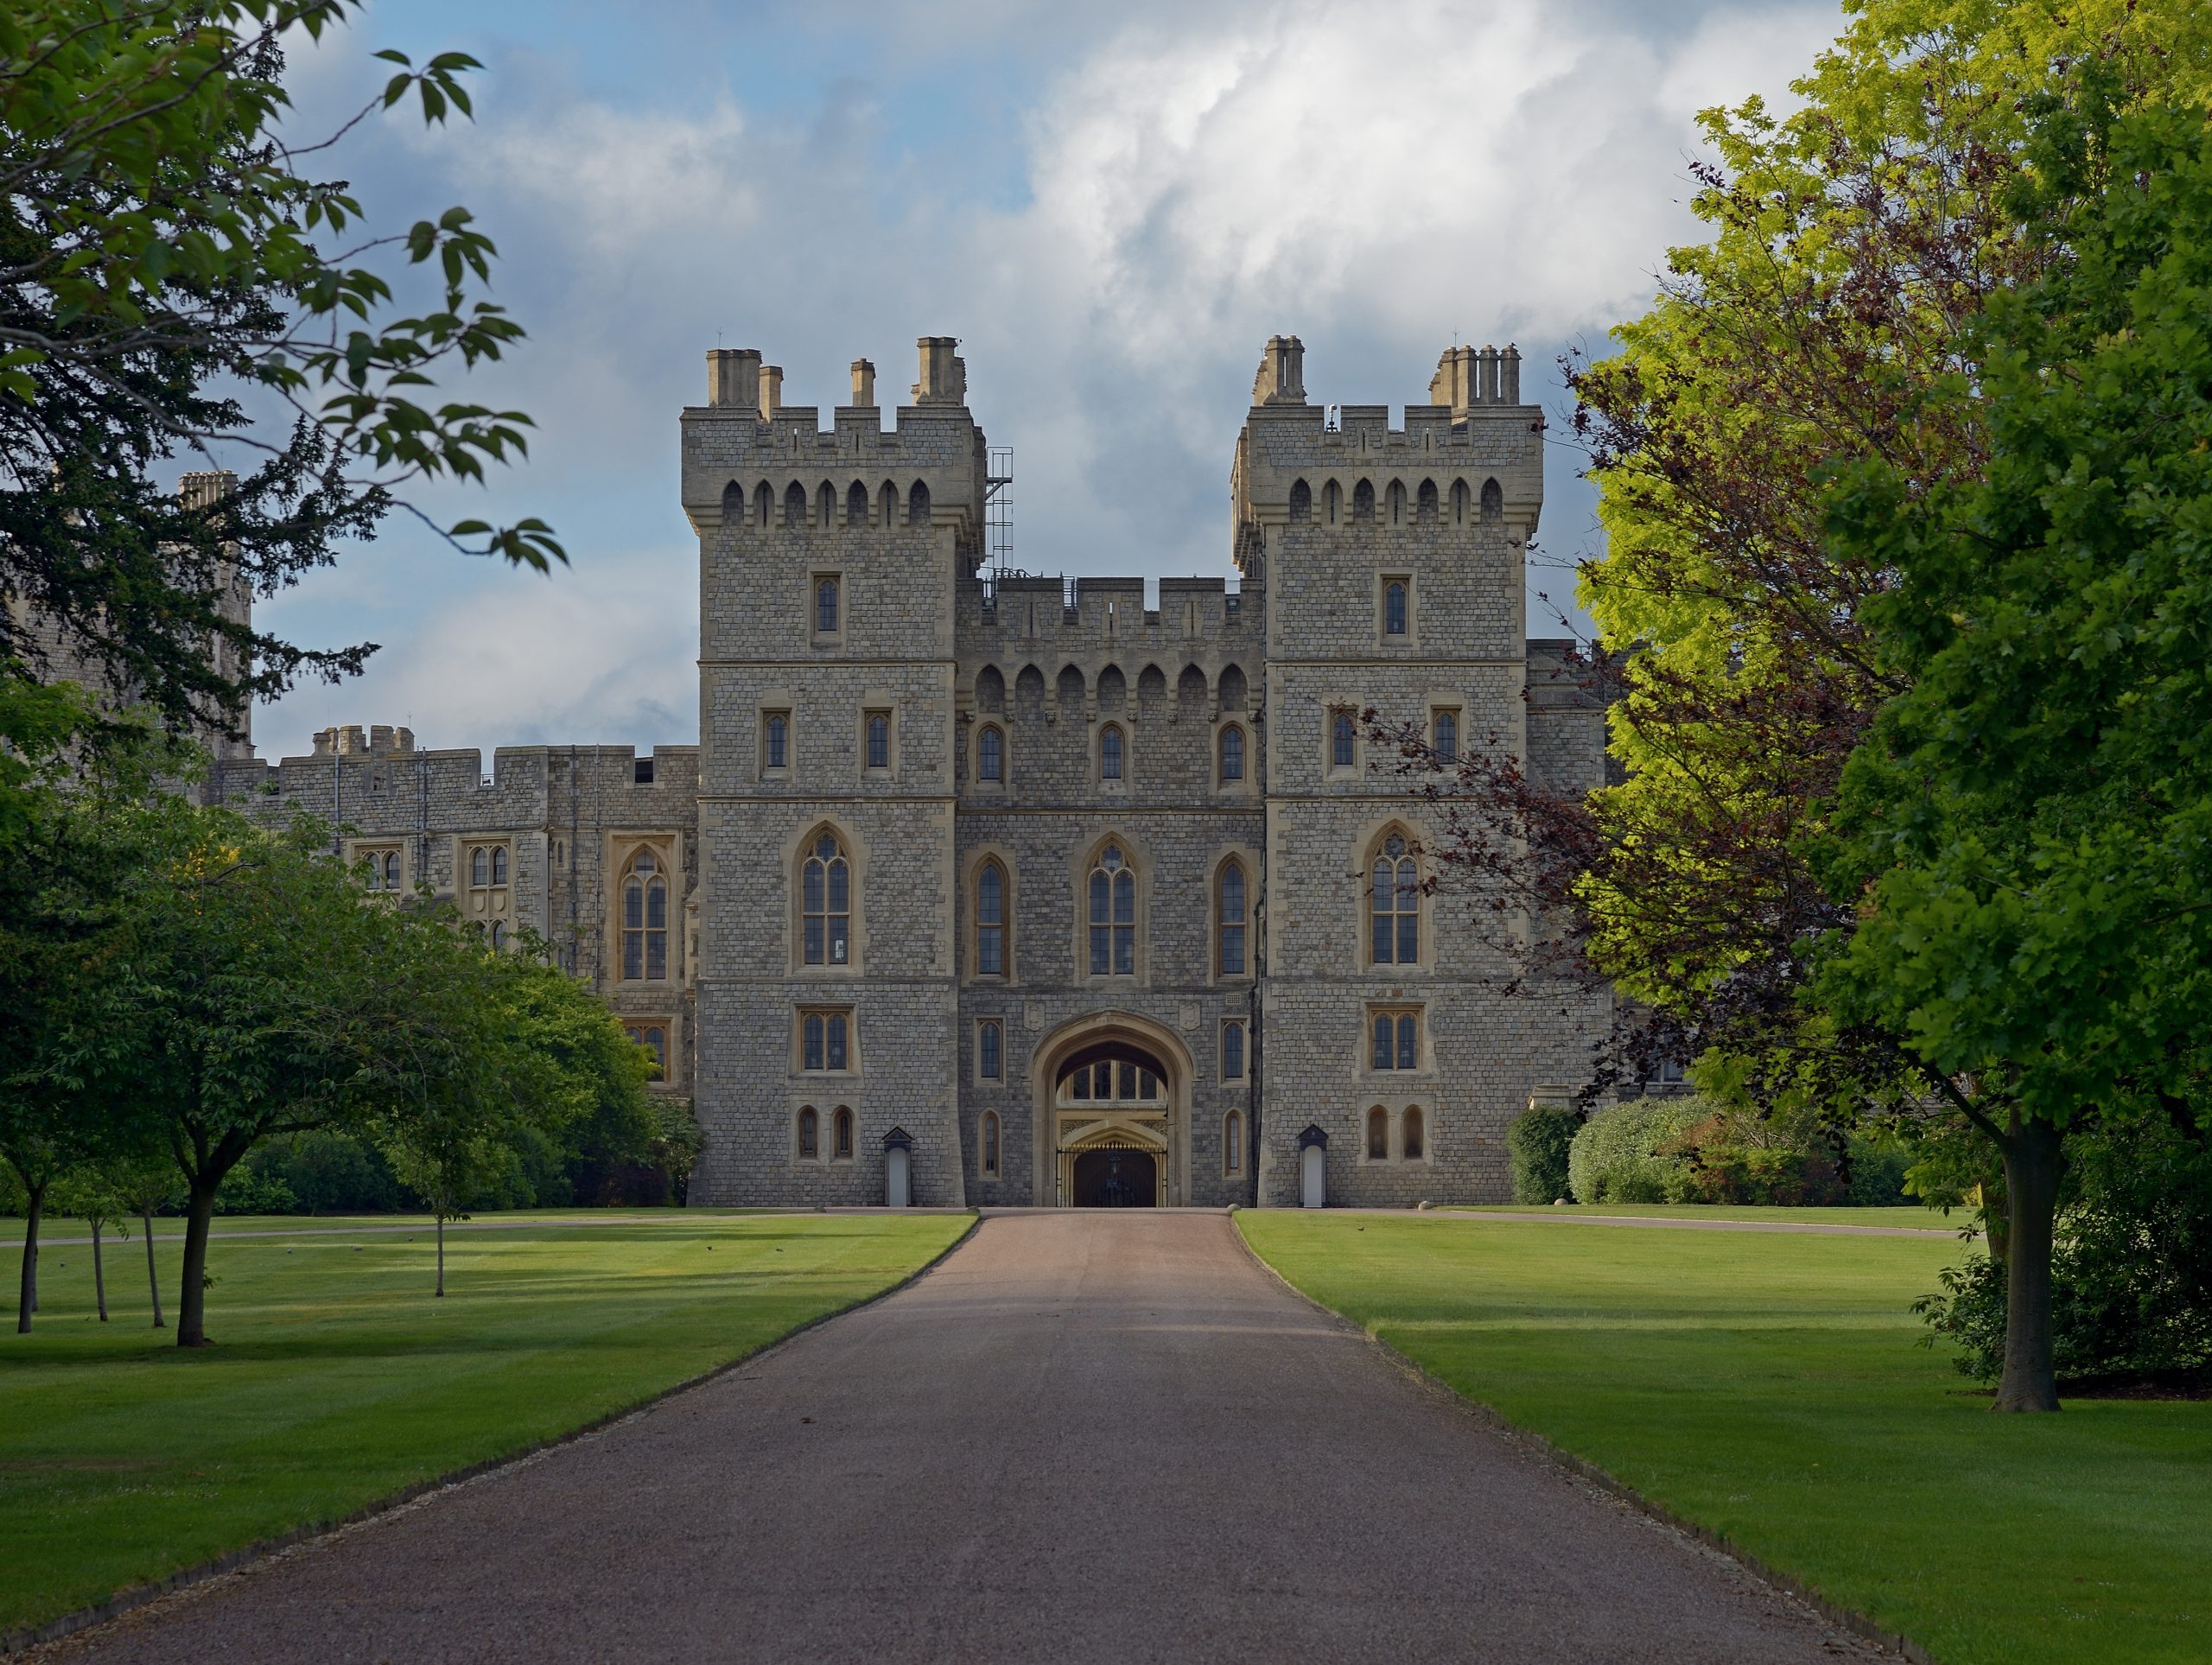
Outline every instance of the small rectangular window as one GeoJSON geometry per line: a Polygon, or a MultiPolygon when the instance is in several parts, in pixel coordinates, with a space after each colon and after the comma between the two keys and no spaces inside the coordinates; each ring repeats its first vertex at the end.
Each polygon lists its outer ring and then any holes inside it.
{"type": "Polygon", "coordinates": [[[1002,1033],[1001,1024],[996,1020],[987,1020],[979,1026],[979,1077],[987,1080],[999,1080],[1002,1072],[1002,1033]]]}
{"type": "Polygon", "coordinates": [[[853,1068],[853,1015],[848,1008],[804,1010],[799,1014],[802,1069],[808,1072],[848,1072],[853,1068]]]}
{"type": "Polygon", "coordinates": [[[1372,1010],[1370,1020],[1370,1068],[1375,1071],[1408,1071],[1421,1067],[1420,1015],[1417,1011],[1397,1008],[1372,1010]]]}
{"type": "Polygon", "coordinates": [[[635,784],[646,785],[653,784],[655,780],[655,759],[648,758],[633,759],[633,778],[635,784]]]}

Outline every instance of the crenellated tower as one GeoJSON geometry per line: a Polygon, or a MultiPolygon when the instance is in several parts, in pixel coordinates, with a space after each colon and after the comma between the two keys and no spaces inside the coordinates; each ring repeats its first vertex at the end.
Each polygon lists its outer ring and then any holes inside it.
{"type": "Polygon", "coordinates": [[[954,1061],[954,596],[982,558],[986,443],[966,404],[965,369],[951,337],[921,339],[912,399],[885,429],[869,360],[852,364],[852,404],[836,407],[825,428],[816,407],[783,404],[783,372],[748,348],[709,353],[708,402],[683,412],[683,502],[701,543],[699,832],[702,868],[697,1114],[709,1139],[697,1195],[720,1203],[882,1203],[892,1148],[904,1149],[915,1204],[963,1202],[954,1061]]]}

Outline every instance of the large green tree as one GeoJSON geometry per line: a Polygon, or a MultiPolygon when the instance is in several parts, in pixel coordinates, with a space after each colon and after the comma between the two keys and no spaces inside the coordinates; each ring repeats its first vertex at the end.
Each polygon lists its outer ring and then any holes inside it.
{"type": "MultiPolygon", "coordinates": [[[[429,123],[471,109],[461,79],[474,60],[447,53],[418,67],[392,52],[390,82],[365,110],[304,134],[283,86],[284,40],[319,39],[350,19],[361,0],[16,0],[0,12],[0,674],[44,674],[86,661],[175,725],[233,724],[246,699],[279,692],[302,673],[341,676],[357,669],[373,645],[310,651],[252,627],[227,602],[232,581],[264,594],[331,560],[338,540],[366,533],[414,482],[474,479],[524,451],[526,416],[432,396],[441,378],[502,354],[522,332],[486,293],[495,250],[461,207],[390,228],[369,226],[346,184],[315,174],[328,145],[365,116],[412,99],[429,123]],[[239,477],[226,498],[175,494],[153,472],[175,458],[199,468],[233,464],[239,477]]],[[[563,553],[543,524],[526,518],[500,527],[470,519],[436,529],[461,547],[543,569],[563,553]]]]}
{"type": "Polygon", "coordinates": [[[1992,298],[1975,332],[1970,383],[1930,397],[1974,403],[1991,438],[1980,474],[1922,484],[1878,461],[1855,467],[1832,500],[1837,545],[1896,577],[1865,614],[1882,664],[1907,685],[1885,704],[1844,772],[1832,829],[1808,848],[1859,923],[1819,966],[1819,994],[1834,1010],[1900,1033],[1928,1075],[2002,1153],[2009,1220],[2008,1317],[2000,1408],[2051,1407],[2051,1234],[2068,1127],[2154,1115],[2202,1139],[2212,1121],[2212,130],[2203,110],[2127,109],[2092,60],[2072,87],[2036,107],[2019,194],[2021,219],[2058,250],[2038,283],[1992,298]]]}

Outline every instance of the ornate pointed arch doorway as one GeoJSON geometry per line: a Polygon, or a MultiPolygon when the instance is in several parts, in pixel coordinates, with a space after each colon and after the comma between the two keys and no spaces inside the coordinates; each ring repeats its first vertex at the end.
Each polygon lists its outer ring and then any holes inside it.
{"type": "Polygon", "coordinates": [[[1159,1025],[1123,1014],[1110,1014],[1071,1023],[1039,1047],[1037,1076],[1038,1201],[1064,1207],[1167,1206],[1188,1197],[1188,1109],[1192,1070],[1189,1056],[1173,1033],[1159,1025]]]}

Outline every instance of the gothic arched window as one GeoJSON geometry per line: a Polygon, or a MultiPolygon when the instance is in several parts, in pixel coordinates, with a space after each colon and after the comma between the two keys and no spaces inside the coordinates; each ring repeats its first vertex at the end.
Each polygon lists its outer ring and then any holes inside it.
{"type": "Polygon", "coordinates": [[[982,1118],[980,1158],[981,1172],[987,1176],[996,1176],[1000,1169],[1000,1119],[995,1112],[987,1112],[982,1118]]]}
{"type": "Polygon", "coordinates": [[[766,724],[766,768],[772,770],[781,770],[787,767],[788,753],[789,720],[782,712],[769,715],[766,724]]]}
{"type": "Polygon", "coordinates": [[[1356,730],[1353,717],[1348,710],[1338,709],[1332,717],[1332,767],[1343,768],[1353,767],[1356,760],[1356,730]]]}
{"type": "Polygon", "coordinates": [[[1393,833],[1382,844],[1372,862],[1370,894],[1372,963],[1417,963],[1419,957],[1420,918],[1420,886],[1416,861],[1402,835],[1393,833]]]}
{"type": "Polygon", "coordinates": [[[889,745],[891,721],[887,714],[878,712],[868,715],[866,726],[866,748],[867,767],[872,770],[887,770],[889,766],[889,745]]]}
{"type": "Polygon", "coordinates": [[[1246,971],[1246,876],[1241,862],[1232,860],[1223,866],[1217,879],[1217,972],[1222,976],[1239,976],[1246,971]]]}
{"type": "Polygon", "coordinates": [[[1090,964],[1091,975],[1133,975],[1135,972],[1135,885],[1134,873],[1119,845],[1110,842],[1103,848],[1089,875],[1090,964]]]}
{"type": "Polygon", "coordinates": [[[1354,487],[1352,517],[1357,521],[1371,521],[1375,515],[1375,492],[1371,481],[1362,479],[1354,487]]]}
{"type": "Polygon", "coordinates": [[[1224,1172],[1233,1176],[1242,1171],[1243,1141],[1242,1115],[1234,1110],[1224,1115],[1223,1124],[1224,1172]]]}
{"type": "Polygon", "coordinates": [[[976,891],[976,968],[977,975],[1001,976],[1005,975],[1006,882],[1003,870],[995,859],[985,862],[978,873],[976,891]]]}
{"type": "Polygon", "coordinates": [[[503,846],[494,846],[491,853],[491,883],[496,886],[507,884],[509,859],[507,849],[503,846]]]}
{"type": "Polygon", "coordinates": [[[931,520],[931,493],[925,481],[918,480],[912,484],[908,495],[908,518],[910,525],[926,526],[931,520]]]}
{"type": "Polygon", "coordinates": [[[802,1160],[815,1160],[818,1155],[818,1119],[817,1111],[810,1107],[801,1109],[798,1115],[798,1155],[802,1160]]]}
{"type": "Polygon", "coordinates": [[[623,976],[626,981],[664,979],[667,975],[668,887],[654,853],[642,849],[632,856],[621,877],[623,925],[623,976]]]}
{"type": "Polygon", "coordinates": [[[801,878],[804,960],[805,964],[844,966],[849,963],[851,918],[851,878],[849,861],[835,835],[824,831],[804,856],[801,878]]]}
{"type": "Polygon", "coordinates": [[[867,490],[860,481],[855,480],[849,486],[846,500],[846,523],[849,526],[860,527],[867,525],[868,519],[868,500],[867,490]]]}
{"type": "Polygon", "coordinates": [[[1386,635],[1402,637],[1408,633],[1408,587],[1403,581],[1393,580],[1384,587],[1384,626],[1386,635]]]}
{"type": "Polygon", "coordinates": [[[485,847],[478,847],[471,854],[471,884],[480,887],[490,883],[490,850],[485,847]]]}
{"type": "Polygon", "coordinates": [[[980,730],[978,739],[978,772],[980,780],[995,783],[1002,782],[1004,776],[1004,741],[1002,731],[995,725],[987,725],[980,730]]]}
{"type": "Polygon", "coordinates": [[[833,1120],[834,1137],[832,1153],[835,1160],[851,1160],[855,1153],[855,1131],[853,1113],[849,1109],[840,1108],[835,1113],[833,1120]]]}
{"type": "Polygon", "coordinates": [[[1001,1023],[995,1019],[981,1023],[978,1033],[978,1076],[980,1079],[995,1081],[1001,1078],[1003,1068],[1003,1038],[1001,1023]]]}
{"type": "Polygon", "coordinates": [[[1100,734],[1100,778],[1105,780],[1120,780],[1123,778],[1124,750],[1123,731],[1118,725],[1108,724],[1100,734]]]}
{"type": "Polygon", "coordinates": [[[401,888],[401,858],[397,851],[385,853],[381,859],[381,873],[382,888],[396,892],[401,888]]]}
{"type": "Polygon", "coordinates": [[[1310,488],[1306,480],[1300,479],[1294,483],[1289,494],[1288,505],[1289,518],[1294,524],[1310,521],[1312,513],[1312,496],[1310,488]]]}
{"type": "Polygon", "coordinates": [[[1222,729],[1219,743],[1219,761],[1220,778],[1223,783],[1241,782],[1244,777],[1244,735],[1242,728],[1232,724],[1222,729]]]}
{"type": "Polygon", "coordinates": [[[817,581],[815,594],[815,631],[818,636],[835,636],[839,631],[840,607],[839,582],[836,577],[824,575],[817,581]]]}
{"type": "Polygon", "coordinates": [[[1439,511],[1439,491],[1433,480],[1424,480],[1419,488],[1417,499],[1417,515],[1422,519],[1432,520],[1437,518],[1439,511]]]}
{"type": "Polygon", "coordinates": [[[1443,764],[1455,763],[1458,759],[1459,737],[1457,715],[1451,711],[1440,711],[1435,717],[1433,750],[1437,761],[1443,764]]]}
{"type": "Polygon", "coordinates": [[[807,518],[807,502],[804,488],[794,480],[787,486],[784,499],[784,517],[785,525],[792,527],[804,526],[807,518]]]}

